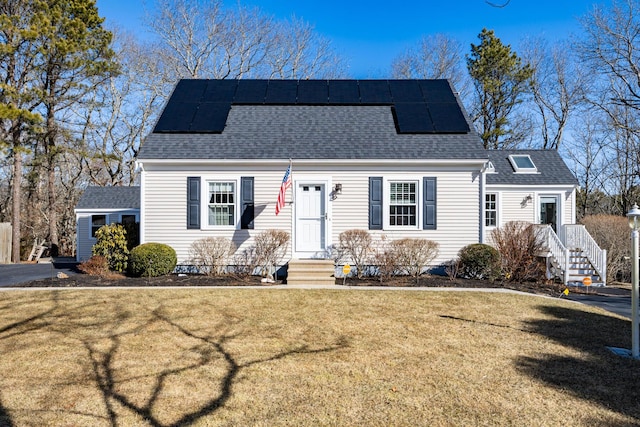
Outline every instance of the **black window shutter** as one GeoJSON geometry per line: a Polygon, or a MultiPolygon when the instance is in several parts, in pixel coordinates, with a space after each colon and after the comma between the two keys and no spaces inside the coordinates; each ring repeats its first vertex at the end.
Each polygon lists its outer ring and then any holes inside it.
{"type": "Polygon", "coordinates": [[[254,229],[254,177],[241,177],[241,229],[254,229]]]}
{"type": "Polygon", "coordinates": [[[382,177],[369,177],[369,230],[382,230],[383,226],[382,222],[383,218],[383,190],[382,186],[383,184],[382,177]]]}
{"type": "Polygon", "coordinates": [[[200,177],[187,177],[187,229],[200,229],[200,217],[201,181],[200,177]]]}
{"type": "Polygon", "coordinates": [[[433,177],[424,177],[423,180],[424,207],[423,224],[423,229],[428,230],[435,230],[437,227],[437,213],[436,204],[437,200],[436,196],[437,190],[437,178],[433,177]]]}

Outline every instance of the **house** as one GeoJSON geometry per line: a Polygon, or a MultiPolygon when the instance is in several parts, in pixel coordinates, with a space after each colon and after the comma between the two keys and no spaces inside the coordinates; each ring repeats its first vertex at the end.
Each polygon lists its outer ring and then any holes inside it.
{"type": "Polygon", "coordinates": [[[104,187],[90,186],[85,189],[75,209],[76,219],[76,258],[78,262],[84,261],[91,257],[93,246],[96,242],[95,233],[101,226],[114,223],[136,223],[140,221],[140,187],[136,186],[126,187],[104,187]]]}
{"type": "Polygon", "coordinates": [[[467,244],[487,241],[490,229],[511,219],[550,223],[557,228],[575,222],[575,180],[556,152],[493,153],[485,150],[459,99],[448,80],[181,80],[176,86],[152,133],[147,136],[136,160],[141,174],[140,223],[141,242],[157,241],[168,244],[176,250],[179,264],[189,264],[189,245],[205,236],[223,236],[232,240],[241,251],[251,245],[256,234],[267,229],[283,229],[291,233],[291,245],[282,261],[328,257],[343,230],[368,229],[374,239],[420,237],[437,241],[441,248],[433,266],[448,262],[467,244]],[[276,201],[283,176],[290,164],[292,183],[283,210],[276,216],[276,201]],[[544,214],[534,206],[544,207],[544,214]]]}

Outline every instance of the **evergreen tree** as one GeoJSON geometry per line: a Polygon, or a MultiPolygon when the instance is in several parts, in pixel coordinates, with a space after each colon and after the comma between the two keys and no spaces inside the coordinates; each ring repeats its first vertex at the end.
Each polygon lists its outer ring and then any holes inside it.
{"type": "Polygon", "coordinates": [[[492,149],[508,148],[516,145],[523,138],[518,128],[519,124],[513,122],[512,114],[515,106],[521,102],[523,96],[528,89],[528,82],[532,75],[532,68],[527,64],[523,65],[521,59],[511,49],[510,45],[504,45],[495,35],[493,30],[483,29],[479,35],[480,43],[477,45],[471,44],[471,55],[467,55],[467,68],[472,79],[476,97],[476,106],[473,117],[485,147],[492,149]]]}

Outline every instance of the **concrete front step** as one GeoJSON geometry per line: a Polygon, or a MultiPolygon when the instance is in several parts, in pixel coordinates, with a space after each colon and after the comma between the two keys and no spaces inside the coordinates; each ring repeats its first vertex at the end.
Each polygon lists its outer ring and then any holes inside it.
{"type": "Polygon", "coordinates": [[[335,284],[334,269],[334,260],[306,259],[294,259],[289,261],[287,272],[287,284],[296,285],[331,285],[335,284]]]}

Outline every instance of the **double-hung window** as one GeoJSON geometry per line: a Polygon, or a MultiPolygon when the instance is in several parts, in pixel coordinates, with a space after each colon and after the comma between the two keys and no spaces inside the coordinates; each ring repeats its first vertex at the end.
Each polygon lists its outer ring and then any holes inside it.
{"type": "Polygon", "coordinates": [[[231,226],[235,225],[235,204],[236,198],[235,193],[237,184],[233,181],[208,181],[208,226],[231,226]]]}
{"type": "Polygon", "coordinates": [[[497,193],[487,193],[485,196],[485,226],[489,227],[493,227],[497,226],[497,193]]]}
{"type": "Polygon", "coordinates": [[[389,226],[411,226],[415,227],[417,225],[418,205],[418,182],[414,181],[391,181],[389,184],[389,226]]]}
{"type": "Polygon", "coordinates": [[[97,230],[103,226],[107,224],[107,216],[105,215],[92,215],[91,220],[91,237],[95,237],[97,230]]]}

